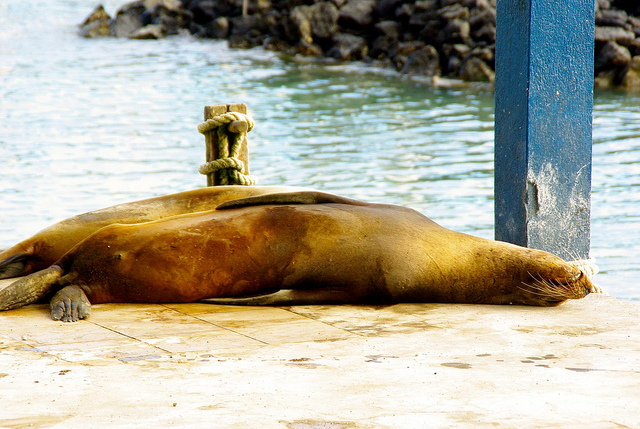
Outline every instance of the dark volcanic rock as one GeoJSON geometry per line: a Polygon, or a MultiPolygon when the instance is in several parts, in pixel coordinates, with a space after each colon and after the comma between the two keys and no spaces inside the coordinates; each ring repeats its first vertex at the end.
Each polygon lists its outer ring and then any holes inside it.
{"type": "Polygon", "coordinates": [[[340,8],[339,15],[339,22],[342,27],[349,29],[353,29],[358,31],[362,31],[372,24],[376,7],[376,0],[349,0],[345,5],[340,8]]]}
{"type": "Polygon", "coordinates": [[[193,2],[192,6],[188,10],[192,12],[194,22],[201,25],[204,25],[208,23],[218,17],[219,13],[217,7],[218,2],[214,0],[203,0],[201,1],[193,2]]]}
{"type": "Polygon", "coordinates": [[[326,54],[327,56],[341,60],[360,60],[364,58],[368,55],[368,46],[366,40],[362,37],[351,34],[343,33],[336,33],[333,38],[333,46],[326,54]]]}
{"type": "Polygon", "coordinates": [[[111,35],[111,29],[110,24],[111,18],[102,5],[98,5],[80,26],[79,34],[83,37],[91,38],[109,36],[111,35]]]}
{"type": "Polygon", "coordinates": [[[376,6],[376,11],[379,18],[383,20],[394,19],[396,16],[396,11],[399,6],[403,3],[403,0],[378,0],[376,6]]]}
{"type": "Polygon", "coordinates": [[[491,67],[481,59],[478,57],[472,56],[464,61],[459,73],[459,77],[466,81],[489,82],[493,83],[495,79],[495,73],[491,67]]]}
{"type": "Polygon", "coordinates": [[[458,3],[456,3],[448,6],[444,7],[437,12],[440,18],[444,20],[449,21],[456,19],[459,19],[467,21],[470,19],[470,13],[468,8],[458,3]]]}
{"type": "Polygon", "coordinates": [[[389,38],[391,40],[398,40],[400,35],[400,24],[394,21],[386,20],[388,21],[383,21],[376,23],[374,27],[377,33],[382,36],[389,38]]]}
{"type": "Polygon", "coordinates": [[[425,42],[419,41],[411,41],[407,42],[403,42],[398,44],[397,51],[397,55],[407,56],[416,51],[426,46],[425,42]]]}
{"type": "Polygon", "coordinates": [[[629,63],[628,69],[622,81],[622,85],[625,89],[635,91],[640,91],[640,56],[634,56],[629,63]]]}
{"type": "Polygon", "coordinates": [[[448,22],[444,28],[440,31],[439,38],[440,43],[460,43],[458,42],[468,43],[470,40],[470,25],[468,21],[456,18],[448,22]]]}
{"type": "Polygon", "coordinates": [[[286,33],[290,40],[294,43],[298,41],[305,42],[309,44],[313,43],[313,36],[308,12],[309,6],[297,6],[292,10],[286,23],[286,33]]]}
{"type": "Polygon", "coordinates": [[[261,15],[251,15],[247,16],[241,16],[231,19],[231,33],[229,37],[229,47],[236,48],[246,49],[263,45],[266,38],[265,34],[270,22],[268,21],[268,17],[261,15]]]}
{"type": "Polygon", "coordinates": [[[615,42],[622,45],[628,45],[632,43],[636,37],[634,33],[623,28],[617,27],[596,27],[595,32],[595,42],[605,42],[610,41],[615,42]]]}
{"type": "Polygon", "coordinates": [[[157,39],[164,38],[165,34],[162,26],[158,24],[151,24],[143,27],[139,29],[129,36],[130,38],[135,39],[157,39]]]}
{"type": "Polygon", "coordinates": [[[627,22],[628,17],[627,13],[621,10],[599,10],[596,14],[596,25],[602,26],[625,27],[627,22]]]}
{"type": "Polygon", "coordinates": [[[314,39],[331,39],[338,29],[338,22],[339,14],[338,9],[332,2],[320,2],[310,6],[297,6],[291,11],[286,27],[286,33],[291,41],[303,41],[309,44],[314,43],[314,39]]]}
{"type": "MultiPolygon", "coordinates": [[[[496,29],[496,0],[249,0],[247,16],[243,16],[243,0],[139,0],[123,5],[112,20],[99,5],[81,26],[79,33],[85,37],[111,36],[139,38],[158,38],[188,30],[197,37],[228,39],[230,46],[240,48],[263,46],[267,49],[305,55],[324,55],[341,60],[364,60],[395,67],[403,73],[430,76],[442,75],[454,78],[492,82],[494,78],[496,29]]],[[[640,75],[640,2],[636,0],[595,0],[595,84],[599,87],[621,86],[633,89],[640,75]]]]}
{"type": "Polygon", "coordinates": [[[640,16],[640,5],[637,0],[610,0],[610,7],[615,7],[613,8],[621,9],[632,15],[640,16]]]}
{"type": "Polygon", "coordinates": [[[441,75],[440,58],[436,49],[432,45],[428,45],[411,53],[408,57],[406,62],[401,70],[402,74],[426,76],[428,77],[441,75]]]}
{"type": "Polygon", "coordinates": [[[329,39],[337,32],[338,28],[339,10],[332,2],[319,2],[309,7],[308,16],[311,27],[313,37],[321,39],[329,39]]]}
{"type": "Polygon", "coordinates": [[[230,23],[228,17],[219,17],[212,21],[208,28],[208,32],[211,36],[210,37],[218,39],[226,39],[230,32],[230,23]]]}
{"type": "Polygon", "coordinates": [[[138,2],[130,3],[124,6],[117,12],[116,16],[111,23],[111,34],[116,37],[129,37],[141,28],[150,23],[144,19],[143,14],[146,10],[143,0],[138,2]]]}
{"type": "Polygon", "coordinates": [[[626,67],[629,63],[631,59],[631,55],[628,48],[621,46],[614,42],[608,41],[599,49],[595,57],[595,62],[594,66],[597,73],[605,69],[618,68],[618,69],[626,67]]]}
{"type": "Polygon", "coordinates": [[[452,45],[443,45],[443,52],[445,56],[448,60],[446,63],[446,74],[453,76],[458,76],[464,60],[471,49],[465,44],[454,44],[452,45]]]}
{"type": "Polygon", "coordinates": [[[380,60],[391,57],[395,56],[397,52],[398,43],[397,39],[395,39],[385,36],[381,36],[376,38],[371,45],[370,53],[369,54],[372,58],[380,60]]]}

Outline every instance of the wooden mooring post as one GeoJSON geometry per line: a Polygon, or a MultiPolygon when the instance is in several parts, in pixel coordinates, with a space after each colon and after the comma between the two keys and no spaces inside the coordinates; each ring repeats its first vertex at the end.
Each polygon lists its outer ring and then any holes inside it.
{"type": "Polygon", "coordinates": [[[574,0],[570,2],[550,2],[546,0],[499,0],[497,6],[495,108],[495,239],[552,252],[566,259],[588,258],[590,243],[590,205],[594,45],[594,0],[574,0]]]}
{"type": "MultiPolygon", "coordinates": [[[[205,106],[204,111],[204,118],[205,122],[218,116],[231,112],[241,113],[247,115],[247,108],[246,104],[240,103],[234,104],[225,104],[205,106]]],[[[222,158],[219,149],[217,133],[213,130],[205,133],[206,157],[206,162],[210,162],[222,158]]],[[[244,166],[242,173],[249,176],[249,153],[246,138],[241,147],[237,157],[243,162],[244,166]]],[[[240,120],[228,124],[227,133],[246,133],[248,130],[248,124],[240,120]]],[[[207,186],[212,186],[221,184],[220,175],[220,171],[210,173],[206,174],[207,178],[207,186]]]]}

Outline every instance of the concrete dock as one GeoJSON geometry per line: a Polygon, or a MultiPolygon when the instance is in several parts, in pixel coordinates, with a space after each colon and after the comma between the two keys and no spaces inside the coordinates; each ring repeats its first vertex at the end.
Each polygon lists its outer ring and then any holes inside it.
{"type": "Polygon", "coordinates": [[[50,320],[47,306],[37,305],[0,313],[0,428],[138,427],[339,429],[346,428],[437,428],[453,427],[530,428],[605,428],[640,427],[640,305],[598,294],[554,308],[431,304],[385,306],[304,306],[281,308],[229,307],[205,304],[150,305],[108,304],[94,306],[90,320],[67,324],[50,320]]]}

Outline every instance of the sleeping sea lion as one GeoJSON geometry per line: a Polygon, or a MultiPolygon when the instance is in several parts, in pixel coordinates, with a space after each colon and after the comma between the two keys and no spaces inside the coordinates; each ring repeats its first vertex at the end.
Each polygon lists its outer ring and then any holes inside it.
{"type": "Polygon", "coordinates": [[[51,318],[71,322],[88,316],[90,303],[123,302],[157,303],[184,302],[230,297],[231,301],[213,300],[235,304],[268,305],[433,302],[554,306],[570,299],[582,298],[595,289],[588,276],[578,268],[549,253],[476,237],[448,230],[412,209],[391,205],[369,204],[328,194],[307,192],[253,197],[227,202],[210,211],[176,216],[146,223],[106,226],[84,240],[49,268],[16,281],[0,292],[0,309],[10,309],[30,303],[50,293],[56,293],[51,300],[51,318]]]}
{"type": "Polygon", "coordinates": [[[215,209],[218,204],[225,201],[258,195],[306,189],[286,186],[215,186],[167,195],[118,205],[78,215],[59,222],[41,231],[10,248],[0,252],[0,279],[19,277],[49,267],[74,246],[102,227],[115,223],[128,224],[146,222],[177,215],[215,209]]]}

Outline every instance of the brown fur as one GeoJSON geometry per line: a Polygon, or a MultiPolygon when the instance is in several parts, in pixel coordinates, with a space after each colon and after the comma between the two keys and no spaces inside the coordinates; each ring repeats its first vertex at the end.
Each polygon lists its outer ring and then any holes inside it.
{"type": "Polygon", "coordinates": [[[0,252],[0,279],[21,276],[47,268],[77,244],[101,228],[115,223],[128,224],[147,222],[177,215],[215,209],[217,205],[226,201],[258,195],[290,191],[303,188],[269,186],[261,187],[233,186],[216,186],[167,195],[118,205],[68,218],[49,227],[10,248],[0,252]]]}
{"type": "Polygon", "coordinates": [[[93,234],[58,261],[62,275],[52,287],[79,286],[91,303],[118,302],[190,302],[206,298],[234,297],[231,303],[267,304],[442,302],[499,304],[557,305],[567,299],[583,297],[593,289],[591,282],[581,270],[548,253],[458,233],[442,227],[414,210],[396,206],[361,203],[335,197],[335,201],[322,204],[239,205],[233,208],[177,216],[147,223],[130,225],[110,225],[93,234]],[[242,301],[246,295],[263,295],[242,301]],[[551,289],[553,293],[542,292],[542,288],[551,289]]]}

